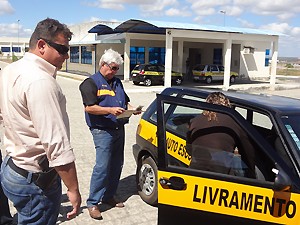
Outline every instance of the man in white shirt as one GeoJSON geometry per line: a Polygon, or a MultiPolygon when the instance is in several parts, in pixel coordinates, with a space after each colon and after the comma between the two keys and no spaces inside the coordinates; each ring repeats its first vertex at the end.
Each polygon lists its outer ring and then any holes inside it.
{"type": "Polygon", "coordinates": [[[70,142],[70,133],[68,116],[66,110],[66,99],[55,78],[57,70],[61,69],[63,63],[68,58],[69,44],[72,34],[67,26],[54,19],[48,18],[38,23],[30,39],[29,46],[29,52],[25,54],[23,58],[5,67],[0,74],[0,117],[3,121],[4,133],[3,147],[7,154],[3,161],[1,172],[1,183],[5,194],[12,201],[18,212],[18,224],[56,224],[60,206],[62,191],[60,179],[62,179],[68,190],[67,194],[73,207],[72,211],[67,214],[68,219],[76,216],[79,210],[81,201],[75,164],[75,157],[70,142]]]}

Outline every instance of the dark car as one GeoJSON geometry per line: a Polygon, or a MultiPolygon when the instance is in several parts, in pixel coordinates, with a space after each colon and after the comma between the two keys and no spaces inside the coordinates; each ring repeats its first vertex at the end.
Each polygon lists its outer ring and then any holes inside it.
{"type": "Polygon", "coordinates": [[[165,89],[148,108],[141,117],[136,134],[136,143],[133,147],[133,154],[137,164],[136,179],[139,194],[144,201],[151,205],[158,205],[159,211],[159,224],[196,224],[200,221],[204,224],[222,224],[299,224],[300,216],[300,101],[296,99],[276,96],[250,94],[235,92],[222,92],[231,100],[232,108],[206,103],[205,99],[213,90],[190,89],[173,87],[165,89]],[[255,150],[255,170],[256,178],[247,177],[243,172],[247,167],[239,154],[234,151],[235,164],[230,164],[233,172],[229,174],[222,174],[218,172],[193,169],[189,167],[192,157],[187,150],[188,146],[186,141],[189,124],[192,118],[206,110],[213,111],[230,116],[247,135],[255,150]]]}
{"type": "MultiPolygon", "coordinates": [[[[131,73],[131,78],[134,84],[137,85],[142,82],[145,86],[150,86],[154,84],[162,84],[164,81],[165,68],[164,65],[144,64],[140,64],[135,66],[131,73]]],[[[176,85],[181,85],[183,80],[183,75],[180,73],[172,71],[171,76],[172,83],[176,85]]]]}

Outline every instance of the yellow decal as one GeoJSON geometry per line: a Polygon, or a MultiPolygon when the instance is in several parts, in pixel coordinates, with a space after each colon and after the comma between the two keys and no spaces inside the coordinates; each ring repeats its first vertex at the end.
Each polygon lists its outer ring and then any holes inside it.
{"type": "Polygon", "coordinates": [[[145,71],[144,75],[154,75],[155,76],[164,75],[164,73],[162,72],[149,71],[145,71]]]}
{"type": "MultiPolygon", "coordinates": [[[[166,132],[166,136],[167,140],[166,139],[167,147],[167,153],[187,165],[189,165],[191,160],[191,156],[187,153],[186,148],[186,142],[184,139],[180,138],[173,134],[169,132],[166,132]]],[[[139,126],[138,127],[137,134],[139,135],[153,145],[157,147],[157,137],[156,135],[157,131],[157,127],[151,123],[148,122],[142,119],[141,118],[139,126]]]]}
{"type": "Polygon", "coordinates": [[[164,204],[181,207],[221,214],[256,220],[289,225],[299,224],[300,218],[300,214],[297,209],[297,202],[300,203],[300,195],[298,194],[286,192],[275,192],[270,189],[222,181],[173,173],[158,171],[158,179],[162,177],[169,178],[173,176],[181,177],[187,185],[185,190],[176,190],[170,189],[159,184],[158,187],[158,202],[164,204]]]}
{"type": "Polygon", "coordinates": [[[167,153],[175,158],[179,160],[187,165],[189,165],[191,160],[191,156],[187,153],[186,148],[186,142],[184,139],[180,138],[173,134],[169,132],[167,132],[166,135],[167,153]]]}
{"type": "Polygon", "coordinates": [[[99,91],[98,89],[97,96],[107,95],[114,96],[115,96],[115,92],[111,90],[104,89],[100,89],[99,91]]]}

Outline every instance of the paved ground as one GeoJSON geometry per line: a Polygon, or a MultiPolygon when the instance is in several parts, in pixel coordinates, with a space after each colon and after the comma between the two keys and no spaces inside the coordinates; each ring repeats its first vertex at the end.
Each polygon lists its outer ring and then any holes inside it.
{"type": "MultiPolygon", "coordinates": [[[[103,217],[103,221],[97,221],[90,218],[85,203],[89,190],[89,182],[95,157],[95,153],[91,136],[89,131],[85,123],[82,103],[78,87],[83,77],[74,75],[72,79],[60,76],[57,79],[63,90],[67,99],[67,109],[69,114],[71,129],[71,142],[77,158],[76,162],[83,203],[82,202],[81,212],[76,218],[69,221],[66,219],[65,215],[71,205],[67,200],[65,188],[63,192],[64,196],[64,200],[61,207],[61,213],[59,216],[57,224],[69,225],[80,224],[88,225],[95,224],[118,225],[152,225],[157,224],[157,208],[148,205],[141,200],[137,193],[135,185],[135,173],[136,167],[132,153],[132,146],[135,141],[135,133],[140,115],[132,116],[128,125],[126,125],[125,162],[120,183],[117,194],[119,198],[125,202],[125,209],[101,207],[103,217]]],[[[232,85],[230,89],[247,90],[253,92],[283,95],[293,97],[300,98],[300,90],[295,88],[299,87],[300,83],[294,80],[291,82],[285,82],[276,88],[281,90],[269,91],[266,87],[267,85],[259,83],[243,84],[232,85]]],[[[132,105],[144,105],[146,108],[163,88],[163,86],[145,87],[132,85],[131,82],[124,82],[124,86],[131,100],[132,105]]],[[[69,76],[68,74],[60,73],[64,76],[69,76]]],[[[11,207],[12,212],[15,213],[15,209],[11,207]]],[[[214,85],[213,87],[217,88],[221,86],[214,85]]]]}

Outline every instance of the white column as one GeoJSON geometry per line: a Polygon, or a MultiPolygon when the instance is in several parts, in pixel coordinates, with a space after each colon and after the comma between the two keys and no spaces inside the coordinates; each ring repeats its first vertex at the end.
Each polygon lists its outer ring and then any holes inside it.
{"type": "Polygon", "coordinates": [[[177,62],[178,66],[178,72],[183,73],[183,42],[184,41],[180,40],[178,42],[178,62],[177,60],[178,64],[177,62]]]}
{"type": "Polygon", "coordinates": [[[225,41],[224,48],[225,52],[224,59],[224,77],[223,86],[223,90],[228,90],[230,85],[230,74],[231,60],[231,56],[232,40],[233,39],[229,38],[225,41]]]}
{"type": "Polygon", "coordinates": [[[165,72],[164,83],[164,87],[171,87],[171,77],[172,59],[172,47],[173,41],[172,30],[168,29],[166,29],[166,48],[165,65],[165,72]]]}
{"type": "Polygon", "coordinates": [[[124,55],[124,81],[128,82],[130,77],[130,36],[129,38],[126,34],[125,38],[124,55]]]}
{"type": "Polygon", "coordinates": [[[270,89],[273,90],[275,89],[276,77],[277,62],[278,52],[278,38],[277,40],[272,42],[273,45],[272,50],[271,68],[270,81],[270,89]]]}
{"type": "Polygon", "coordinates": [[[12,52],[13,44],[14,43],[10,42],[10,56],[12,60],[13,50],[12,52]]]}

